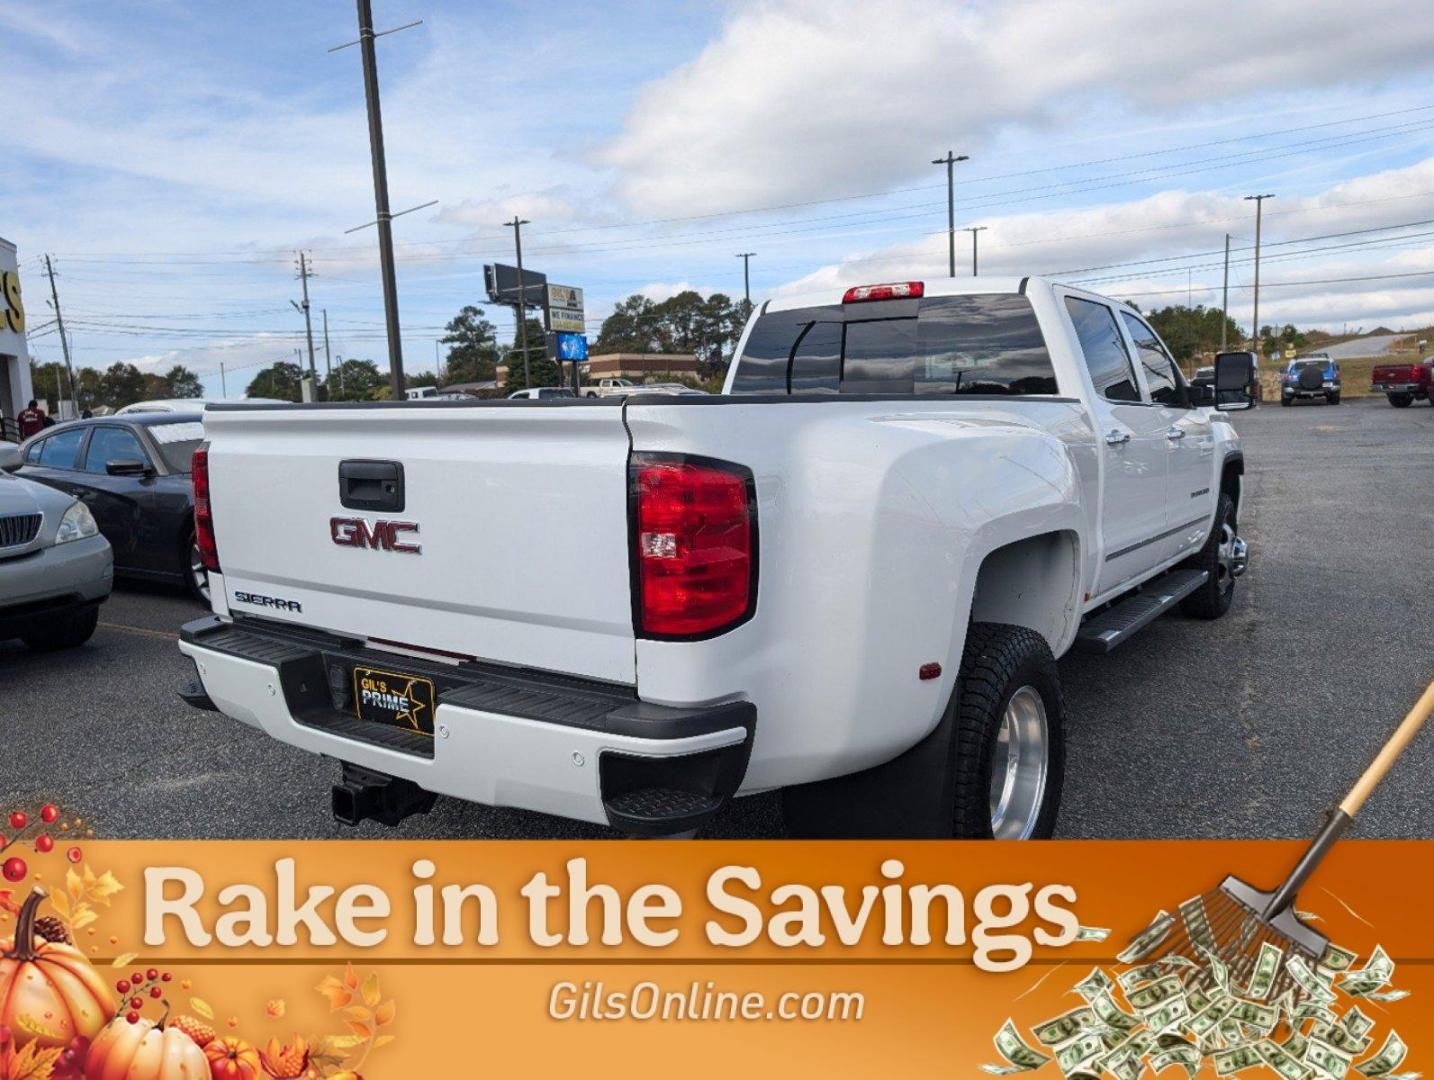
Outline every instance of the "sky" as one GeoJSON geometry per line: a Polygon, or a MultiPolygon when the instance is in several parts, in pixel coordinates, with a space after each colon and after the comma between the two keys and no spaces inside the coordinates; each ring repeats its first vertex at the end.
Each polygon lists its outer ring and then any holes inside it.
{"type": "MultiPolygon", "coordinates": [[[[617,300],[638,291],[659,300],[685,288],[742,295],[742,252],[750,252],[752,300],[866,282],[939,276],[947,272],[945,169],[931,160],[954,150],[957,230],[978,226],[982,273],[1050,275],[1153,308],[1175,303],[1221,305],[1224,237],[1230,235],[1229,313],[1245,326],[1251,319],[1255,193],[1265,193],[1260,322],[1335,330],[1434,325],[1434,24],[1421,0],[1223,2],[1219,0],[779,0],[592,4],[374,0],[378,29],[423,21],[377,43],[392,209],[436,203],[394,221],[405,369],[431,371],[444,324],[465,304],[479,304],[507,340],[512,313],[484,302],[482,264],[513,259],[511,217],[522,215],[525,265],[586,291],[590,337],[617,300]]],[[[76,363],[101,367],[123,360],[159,372],[179,362],[202,374],[208,395],[236,397],[259,369],[304,347],[296,253],[306,252],[322,371],[322,311],[327,310],[331,355],[387,361],[374,229],[373,192],[359,50],[328,51],[356,37],[355,5],[337,0],[239,5],[197,0],[0,0],[0,234],[19,246],[35,359],[59,359],[41,256],[51,255],[76,363]]],[[[958,274],[970,273],[971,234],[958,230],[958,274]]]]}

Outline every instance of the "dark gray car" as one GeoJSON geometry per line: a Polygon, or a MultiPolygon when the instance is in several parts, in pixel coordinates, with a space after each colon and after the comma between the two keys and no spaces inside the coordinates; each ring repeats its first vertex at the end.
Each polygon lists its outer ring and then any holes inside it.
{"type": "Polygon", "coordinates": [[[13,447],[0,448],[0,640],[19,638],[33,649],[48,650],[77,646],[90,638],[97,624],[98,606],[110,594],[113,577],[113,554],[88,508],[70,495],[20,478],[5,470],[18,466],[20,455],[13,447]]]}

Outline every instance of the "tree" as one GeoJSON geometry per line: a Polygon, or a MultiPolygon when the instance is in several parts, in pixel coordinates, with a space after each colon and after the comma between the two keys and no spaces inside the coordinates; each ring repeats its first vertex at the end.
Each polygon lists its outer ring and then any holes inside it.
{"type": "Polygon", "coordinates": [[[526,366],[526,378],[520,334],[515,327],[513,344],[505,352],[501,362],[507,366],[505,389],[510,392],[530,387],[558,386],[562,384],[561,373],[557,364],[548,358],[545,335],[542,325],[538,320],[528,318],[527,325],[528,362],[526,366]]]}
{"type": "Polygon", "coordinates": [[[295,363],[287,361],[278,361],[258,373],[246,388],[246,396],[277,399],[296,403],[301,400],[300,380],[303,373],[301,368],[295,363]]]}
{"type": "Polygon", "coordinates": [[[639,294],[635,294],[616,304],[613,313],[604,320],[593,351],[600,352],[629,352],[644,353],[661,351],[658,343],[656,305],[648,298],[639,294]]]}
{"type": "Polygon", "coordinates": [[[203,396],[203,385],[198,375],[182,365],[174,365],[163,378],[168,388],[168,396],[172,398],[198,398],[203,396]]]}
{"type": "Polygon", "coordinates": [[[638,293],[620,302],[603,324],[594,352],[691,353],[697,357],[699,371],[709,377],[722,371],[730,361],[745,322],[745,305],[721,293],[715,293],[704,299],[697,291],[687,290],[657,304],[638,293]]]}
{"type": "MultiPolygon", "coordinates": [[[[1189,361],[1203,354],[1212,354],[1220,348],[1222,315],[1219,309],[1207,308],[1201,305],[1191,308],[1180,305],[1174,305],[1152,311],[1148,316],[1149,322],[1169,348],[1177,361],[1189,361]]],[[[1242,340],[1241,331],[1232,319],[1224,318],[1226,342],[1232,348],[1242,340]]]]}
{"type": "Polygon", "coordinates": [[[494,380],[498,358],[495,326],[485,319],[483,310],[468,304],[447,324],[445,337],[440,340],[449,347],[446,359],[446,367],[441,384],[494,380]]]}
{"type": "Polygon", "coordinates": [[[327,384],[329,400],[342,401],[381,400],[387,399],[390,392],[386,376],[380,372],[375,362],[370,360],[348,359],[334,368],[332,377],[327,384]]]}
{"type": "Polygon", "coordinates": [[[117,362],[104,371],[100,378],[102,403],[116,409],[143,399],[145,391],[145,376],[133,363],[117,362]]]}

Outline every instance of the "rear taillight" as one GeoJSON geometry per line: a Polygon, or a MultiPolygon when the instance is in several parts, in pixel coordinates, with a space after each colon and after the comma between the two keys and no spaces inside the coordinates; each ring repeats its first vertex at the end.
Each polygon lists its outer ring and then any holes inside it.
{"type": "Polygon", "coordinates": [[[846,304],[896,299],[916,299],[924,297],[924,282],[918,281],[868,285],[849,288],[844,294],[842,303],[846,304]]]}
{"type": "Polygon", "coordinates": [[[194,500],[194,514],[196,543],[204,569],[216,572],[220,570],[209,497],[210,491],[209,482],[207,445],[202,445],[194,451],[192,458],[192,477],[194,500]]]}
{"type": "Polygon", "coordinates": [[[757,529],[754,484],[750,470],[729,463],[681,455],[635,454],[630,471],[634,613],[635,629],[641,637],[686,640],[714,636],[746,620],[754,610],[756,597],[757,529]]]}

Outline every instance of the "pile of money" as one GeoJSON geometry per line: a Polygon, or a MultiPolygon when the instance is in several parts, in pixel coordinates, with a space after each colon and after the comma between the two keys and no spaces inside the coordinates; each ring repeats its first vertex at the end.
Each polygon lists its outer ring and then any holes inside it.
{"type": "MultiPolygon", "coordinates": [[[[1032,1027],[1030,1042],[1009,1018],[993,1038],[1004,1063],[981,1066],[988,1075],[1003,1076],[1039,1069],[1052,1061],[1068,1080],[1099,1080],[1105,1073],[1119,1080],[1138,1080],[1147,1068],[1157,1073],[1177,1064],[1192,1078],[1207,1064],[1221,1077],[1267,1066],[1285,1080],[1360,1080],[1420,1080],[1419,1072],[1397,1073],[1407,1054],[1407,1046],[1392,1029],[1375,1051],[1374,1021],[1359,1006],[1359,1002],[1392,1002],[1408,995],[1390,985],[1395,965],[1381,946],[1360,967],[1356,953],[1332,944],[1314,962],[1266,940],[1232,967],[1218,956],[1201,897],[1181,905],[1177,916],[1163,911],[1117,957],[1122,968],[1111,973],[1097,967],[1070,989],[1084,1003],[1032,1027]],[[1181,923],[1195,956],[1167,954],[1150,959],[1181,923]]],[[[1081,940],[1103,940],[1103,933],[1082,929],[1081,940]]]]}

